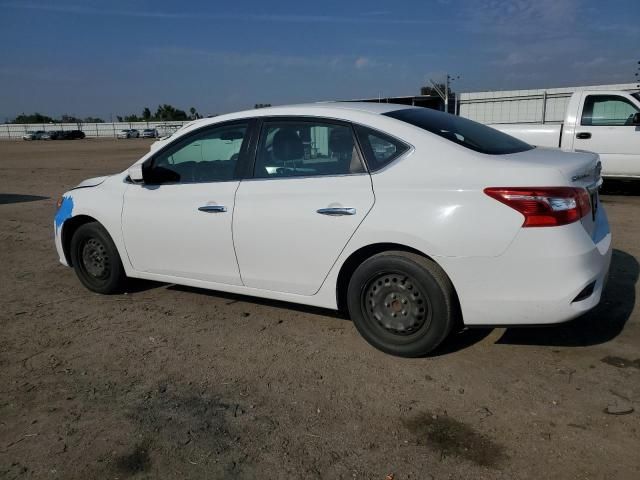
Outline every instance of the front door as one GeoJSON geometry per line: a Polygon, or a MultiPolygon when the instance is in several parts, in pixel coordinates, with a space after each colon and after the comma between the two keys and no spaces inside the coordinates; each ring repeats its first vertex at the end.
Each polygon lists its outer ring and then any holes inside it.
{"type": "Polygon", "coordinates": [[[329,121],[330,120],[290,119],[269,119],[263,123],[257,149],[253,179],[243,180],[238,188],[234,218],[234,241],[243,282],[247,287],[305,295],[316,294],[343,249],[373,205],[374,199],[371,180],[364,167],[349,124],[329,121]]]}
{"type": "Polygon", "coordinates": [[[240,169],[245,156],[249,125],[245,122],[209,127],[176,141],[159,152],[143,166],[144,184],[129,184],[125,193],[122,221],[123,234],[128,256],[135,270],[148,273],[237,285],[242,285],[232,239],[232,220],[235,193],[239,184],[240,169]]]}
{"type": "Polygon", "coordinates": [[[602,162],[602,175],[607,176],[640,176],[640,127],[632,124],[631,120],[634,114],[640,111],[640,107],[633,97],[619,94],[599,94],[585,94],[580,121],[580,125],[576,130],[574,144],[574,149],[591,151],[599,154],[602,162]]]}

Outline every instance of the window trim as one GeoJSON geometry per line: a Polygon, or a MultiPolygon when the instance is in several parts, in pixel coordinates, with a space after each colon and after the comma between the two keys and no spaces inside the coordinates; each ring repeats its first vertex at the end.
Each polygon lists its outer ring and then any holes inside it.
{"type": "Polygon", "coordinates": [[[269,115],[269,116],[256,117],[257,123],[255,130],[254,141],[250,148],[250,159],[247,170],[248,176],[241,180],[246,181],[287,180],[319,178],[330,178],[350,176],[370,175],[369,169],[356,134],[353,122],[345,120],[327,117],[323,117],[308,115],[269,115]],[[354,142],[355,147],[364,171],[357,173],[334,174],[328,175],[305,175],[274,177],[258,177],[254,174],[257,163],[258,148],[265,124],[270,122],[274,123],[283,122],[316,123],[325,123],[343,126],[350,128],[354,142]]]}
{"type": "Polygon", "coordinates": [[[359,124],[353,124],[354,131],[363,153],[367,150],[362,144],[363,140],[360,139],[360,136],[356,127],[361,127],[380,134],[382,136],[390,138],[399,143],[407,147],[406,150],[397,156],[380,168],[373,170],[368,163],[367,156],[363,155],[364,161],[370,174],[376,174],[384,171],[393,165],[399,160],[414,151],[414,146],[406,141],[388,133],[367,125],[359,124]]]}
{"type": "Polygon", "coordinates": [[[593,124],[593,106],[591,110],[591,114],[592,124],[585,124],[584,121],[585,108],[590,97],[617,97],[631,106],[636,109],[636,112],[640,112],[640,110],[630,99],[623,95],[618,94],[606,93],[590,93],[584,96],[584,100],[582,102],[582,106],[580,114],[580,126],[583,127],[635,127],[635,125],[613,125],[593,124]]]}
{"type": "Polygon", "coordinates": [[[256,118],[248,117],[223,122],[205,125],[178,137],[168,144],[163,146],[150,157],[142,163],[143,172],[151,168],[159,156],[166,153],[170,149],[176,147],[177,149],[181,148],[196,137],[212,130],[229,127],[240,124],[246,124],[247,127],[239,153],[237,164],[232,178],[227,180],[215,180],[191,182],[180,182],[146,183],[142,184],[157,187],[164,185],[188,185],[229,182],[234,182],[242,180],[246,170],[246,166],[250,159],[249,147],[252,140],[256,124],[256,118]]]}

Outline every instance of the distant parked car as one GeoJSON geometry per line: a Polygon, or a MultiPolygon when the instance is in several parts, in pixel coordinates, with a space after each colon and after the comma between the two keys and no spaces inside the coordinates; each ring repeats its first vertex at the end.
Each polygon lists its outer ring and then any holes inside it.
{"type": "Polygon", "coordinates": [[[53,132],[44,132],[40,137],[41,140],[51,140],[51,133],[53,132]]]}
{"type": "Polygon", "coordinates": [[[64,139],[65,136],[65,132],[61,130],[57,131],[54,131],[48,132],[47,138],[44,138],[44,135],[43,139],[55,140],[59,140],[64,139]]]}
{"type": "Polygon", "coordinates": [[[25,133],[22,137],[23,140],[40,140],[45,132],[42,130],[38,130],[40,131],[29,131],[25,133]]]}
{"type": "Polygon", "coordinates": [[[86,135],[83,131],[79,130],[73,130],[69,131],[65,131],[63,137],[63,139],[71,140],[78,139],[84,139],[86,135]]]}
{"type": "Polygon", "coordinates": [[[117,133],[117,138],[122,139],[134,138],[138,138],[140,135],[139,131],[135,129],[124,129],[117,133]]]}
{"type": "Polygon", "coordinates": [[[142,134],[142,138],[158,138],[159,136],[158,130],[154,128],[152,129],[148,128],[143,130],[142,134]]]}

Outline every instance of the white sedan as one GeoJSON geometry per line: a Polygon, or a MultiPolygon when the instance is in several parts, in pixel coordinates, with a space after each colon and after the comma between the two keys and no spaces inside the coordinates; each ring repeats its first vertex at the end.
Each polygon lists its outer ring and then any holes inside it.
{"type": "Polygon", "coordinates": [[[92,291],[108,294],[121,291],[128,276],[348,311],[360,334],[375,347],[395,355],[419,357],[435,349],[457,326],[553,324],[575,318],[599,304],[611,258],[611,236],[606,214],[598,198],[600,163],[597,155],[537,148],[478,123],[429,109],[374,103],[326,103],[251,110],[193,122],[119,174],[85,181],[61,197],[54,224],[55,242],[61,262],[74,268],[81,282],[92,291]]]}
{"type": "Polygon", "coordinates": [[[139,131],[135,129],[123,129],[117,133],[116,137],[119,139],[138,138],[140,135],[139,131]]]}

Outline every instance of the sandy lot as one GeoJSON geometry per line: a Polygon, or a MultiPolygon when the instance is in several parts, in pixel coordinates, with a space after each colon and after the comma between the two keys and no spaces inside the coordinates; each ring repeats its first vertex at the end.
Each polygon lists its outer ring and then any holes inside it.
{"type": "Polygon", "coordinates": [[[58,264],[51,235],[56,196],[85,178],[123,170],[149,148],[147,140],[86,140],[78,141],[0,143],[0,478],[15,478],[331,478],[412,479],[640,479],[640,308],[637,304],[640,249],[640,188],[611,184],[604,198],[614,234],[614,255],[610,281],[603,302],[595,311],[569,324],[548,328],[473,330],[455,335],[432,357],[408,360],[391,357],[368,347],[349,321],[332,312],[170,285],[141,283],[123,296],[102,296],[85,291],[71,270],[58,264]],[[609,409],[634,412],[618,416],[605,412],[609,409]]]}

